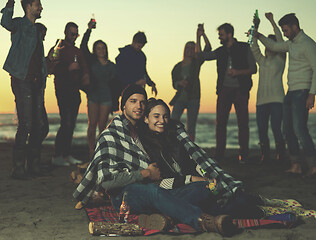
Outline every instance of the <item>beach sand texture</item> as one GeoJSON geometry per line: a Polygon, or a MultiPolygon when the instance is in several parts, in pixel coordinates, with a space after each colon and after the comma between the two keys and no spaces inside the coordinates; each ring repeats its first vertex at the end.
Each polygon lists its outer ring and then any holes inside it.
{"type": "MultiPolygon", "coordinates": [[[[0,240],[7,240],[16,239],[27,240],[64,239],[68,240],[104,239],[104,237],[95,237],[90,235],[88,231],[88,219],[84,211],[73,209],[76,203],[72,196],[75,185],[68,180],[69,173],[74,170],[74,166],[54,169],[52,177],[23,181],[14,180],[10,178],[12,144],[1,143],[0,148],[0,216],[0,240]]],[[[294,177],[285,175],[280,167],[260,166],[254,164],[244,165],[239,165],[231,160],[236,158],[237,150],[228,150],[226,159],[221,165],[225,170],[238,179],[243,180],[248,189],[252,192],[264,195],[269,198],[295,199],[302,203],[306,209],[316,209],[316,179],[304,179],[300,177],[294,177]]],[[[292,229],[270,229],[246,230],[230,239],[276,239],[281,240],[316,239],[316,219],[308,219],[302,224],[292,229]]],[[[213,233],[204,233],[197,235],[174,235],[160,234],[148,237],[117,237],[114,239],[160,239],[179,239],[223,239],[220,235],[213,233]]],[[[73,155],[80,159],[87,159],[88,154],[87,146],[74,146],[73,155]]],[[[53,153],[53,146],[45,145],[42,154],[43,160],[50,160],[53,153]]],[[[259,159],[259,150],[254,150],[250,152],[251,160],[259,159]]],[[[211,153],[211,149],[206,150],[211,153]]]]}

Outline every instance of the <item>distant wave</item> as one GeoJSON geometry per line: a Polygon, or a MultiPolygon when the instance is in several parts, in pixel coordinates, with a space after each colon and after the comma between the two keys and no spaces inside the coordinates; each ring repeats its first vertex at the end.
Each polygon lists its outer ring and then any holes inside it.
{"type": "MultiPolygon", "coordinates": [[[[200,146],[210,148],[216,146],[216,114],[210,114],[203,113],[199,114],[196,131],[196,143],[200,146]]],[[[0,114],[0,142],[13,142],[18,124],[13,120],[14,116],[13,114],[0,114]]],[[[87,142],[86,138],[88,122],[87,115],[85,114],[79,114],[77,120],[76,127],[73,139],[73,144],[86,144],[87,142]]],[[[238,129],[236,115],[234,114],[230,114],[227,129],[227,148],[239,148],[238,141],[238,129]]],[[[44,143],[53,145],[55,140],[56,134],[58,130],[60,121],[58,114],[48,114],[49,126],[50,131],[44,143]]],[[[256,121],[256,117],[253,113],[249,115],[249,126],[250,134],[249,147],[253,149],[259,148],[258,142],[259,144],[256,121]]],[[[308,124],[310,133],[316,145],[316,114],[310,114],[308,124]]],[[[269,135],[271,147],[274,148],[274,138],[271,129],[269,129],[269,135]]],[[[182,123],[186,123],[186,115],[184,114],[181,119],[182,123]]],[[[110,116],[110,120],[114,117],[110,116]]]]}

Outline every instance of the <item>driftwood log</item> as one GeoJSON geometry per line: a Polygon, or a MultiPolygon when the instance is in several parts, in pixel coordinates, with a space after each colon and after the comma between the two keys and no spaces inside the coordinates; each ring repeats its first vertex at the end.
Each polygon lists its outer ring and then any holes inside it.
{"type": "Polygon", "coordinates": [[[143,235],[143,233],[139,226],[135,224],[119,223],[96,222],[90,222],[89,225],[89,230],[90,234],[95,235],[104,235],[108,236],[113,234],[123,236],[136,236],[143,235]]]}

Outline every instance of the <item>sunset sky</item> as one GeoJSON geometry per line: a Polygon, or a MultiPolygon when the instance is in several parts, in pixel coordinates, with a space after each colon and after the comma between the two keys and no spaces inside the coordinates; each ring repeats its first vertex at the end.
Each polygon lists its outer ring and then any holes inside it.
{"type": "MultiPolygon", "coordinates": [[[[63,38],[64,27],[67,22],[72,21],[78,24],[80,36],[75,44],[79,46],[89,20],[94,12],[98,27],[93,31],[89,44],[91,48],[94,41],[101,39],[108,44],[109,58],[114,62],[119,48],[131,43],[132,37],[138,30],[146,32],[148,42],[143,49],[147,57],[147,70],[152,79],[156,83],[158,90],[158,97],[169,103],[175,92],[171,83],[171,71],[175,64],[182,59],[184,44],[188,41],[196,39],[196,30],[198,23],[204,23],[206,33],[214,49],[220,46],[216,29],[221,24],[227,22],[232,24],[235,29],[235,37],[241,41],[248,41],[244,33],[250,28],[254,11],[258,9],[261,20],[260,31],[266,35],[272,33],[272,28],[264,16],[265,12],[273,11],[276,23],[284,14],[294,12],[300,20],[300,24],[305,33],[316,40],[315,16],[316,0],[282,0],[278,1],[272,0],[261,1],[245,0],[236,1],[232,0],[217,1],[203,0],[103,0],[42,0],[43,9],[42,18],[37,21],[47,26],[48,30],[45,42],[45,55],[54,44],[57,38],[63,38]]],[[[15,107],[13,95],[11,91],[9,74],[1,69],[11,44],[9,32],[1,27],[0,32],[1,45],[0,50],[0,113],[12,113],[15,107]]],[[[203,63],[200,76],[202,93],[200,112],[215,112],[216,100],[215,88],[217,75],[215,61],[203,63]]],[[[48,77],[47,82],[46,94],[45,98],[47,111],[51,113],[58,112],[52,77],[48,77]]],[[[250,94],[250,111],[255,113],[255,106],[258,81],[258,73],[253,76],[254,85],[250,94]]],[[[14,16],[23,16],[23,11],[19,0],[16,0],[14,16]]],[[[86,96],[82,93],[82,101],[80,112],[86,112],[86,96]]],[[[283,80],[286,89],[287,65],[283,80]]],[[[6,1],[1,1],[1,8],[5,6],[6,1]]]]}

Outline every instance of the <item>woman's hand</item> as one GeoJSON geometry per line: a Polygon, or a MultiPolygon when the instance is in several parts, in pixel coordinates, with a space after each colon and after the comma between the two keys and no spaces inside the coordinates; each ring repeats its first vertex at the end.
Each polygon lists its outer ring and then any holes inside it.
{"type": "Polygon", "coordinates": [[[159,180],[161,179],[160,172],[159,168],[157,167],[157,163],[153,163],[151,164],[145,169],[140,171],[140,172],[143,177],[144,178],[148,178],[152,180],[159,180]]]}
{"type": "Polygon", "coordinates": [[[208,179],[203,177],[197,176],[191,176],[191,182],[206,181],[208,181],[208,179]]]}

